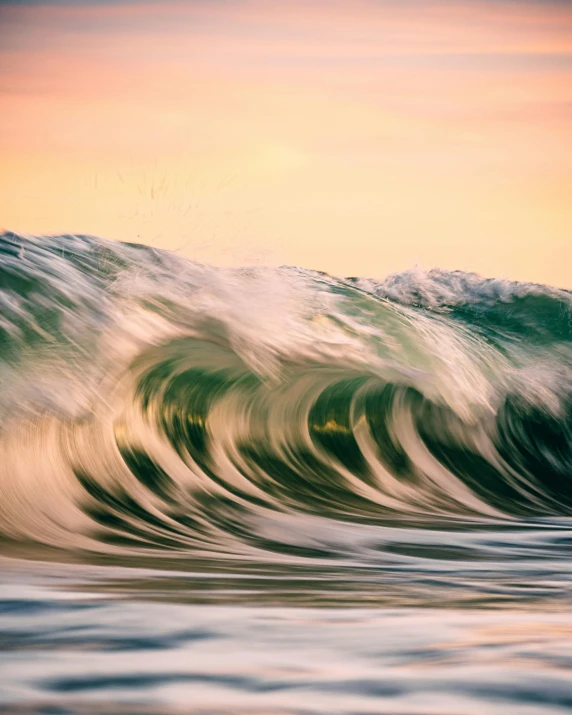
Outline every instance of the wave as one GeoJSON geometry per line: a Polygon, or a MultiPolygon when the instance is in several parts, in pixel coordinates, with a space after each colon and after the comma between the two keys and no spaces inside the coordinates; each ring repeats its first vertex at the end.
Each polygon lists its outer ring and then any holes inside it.
{"type": "Polygon", "coordinates": [[[404,272],[381,280],[335,277],[294,267],[225,269],[195,264],[169,251],[86,236],[34,237],[3,233],[0,242],[0,531],[5,539],[46,544],[60,548],[125,554],[153,550],[163,553],[336,555],[322,545],[332,523],[406,523],[414,528],[429,520],[505,520],[572,515],[572,293],[560,289],[441,270],[404,272]]]}

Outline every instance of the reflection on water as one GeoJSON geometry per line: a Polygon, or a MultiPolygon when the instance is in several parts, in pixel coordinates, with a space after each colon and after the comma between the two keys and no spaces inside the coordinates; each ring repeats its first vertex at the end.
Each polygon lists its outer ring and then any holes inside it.
{"type": "Polygon", "coordinates": [[[308,559],[295,565],[201,560],[134,559],[126,564],[91,556],[91,563],[56,563],[37,551],[44,560],[29,561],[31,554],[6,548],[12,558],[1,561],[0,620],[0,713],[214,714],[221,713],[284,715],[339,714],[466,715],[496,713],[532,715],[567,713],[572,709],[572,570],[569,523],[559,524],[459,531],[387,529],[355,525],[353,557],[344,560],[308,559]],[[360,559],[356,557],[355,540],[363,542],[360,559]]]}

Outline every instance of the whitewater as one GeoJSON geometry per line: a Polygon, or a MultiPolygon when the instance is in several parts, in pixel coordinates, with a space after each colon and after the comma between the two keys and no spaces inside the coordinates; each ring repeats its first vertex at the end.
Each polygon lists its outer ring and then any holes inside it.
{"type": "Polygon", "coordinates": [[[338,277],[294,267],[217,268],[194,263],[173,252],[81,235],[34,237],[7,232],[0,241],[0,712],[125,713],[401,713],[407,715],[570,712],[572,697],[572,293],[554,287],[485,278],[461,271],[413,270],[379,279],[338,277]]]}

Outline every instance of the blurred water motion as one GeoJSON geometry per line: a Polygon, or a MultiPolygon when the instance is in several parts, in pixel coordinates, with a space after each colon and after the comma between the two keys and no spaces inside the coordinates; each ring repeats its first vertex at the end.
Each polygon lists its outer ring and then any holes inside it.
{"type": "Polygon", "coordinates": [[[2,713],[372,713],[565,713],[572,705],[572,617],[566,603],[572,584],[570,573],[549,573],[548,562],[536,574],[537,583],[525,578],[520,587],[507,581],[486,595],[482,570],[466,576],[465,592],[476,586],[475,602],[456,594],[460,578],[447,589],[447,575],[453,572],[451,564],[418,575],[407,606],[408,584],[402,583],[400,598],[380,573],[362,574],[363,591],[358,590],[358,572],[289,574],[278,571],[244,577],[203,572],[166,575],[158,571],[112,566],[96,566],[3,563],[0,607],[2,713]]]}
{"type": "Polygon", "coordinates": [[[0,711],[8,713],[230,713],[322,715],[468,715],[486,713],[554,715],[572,710],[572,295],[567,291],[448,271],[410,272],[380,281],[336,278],[295,268],[223,270],[193,264],[166,252],[82,236],[38,237],[0,236],[0,539],[0,711]]]}

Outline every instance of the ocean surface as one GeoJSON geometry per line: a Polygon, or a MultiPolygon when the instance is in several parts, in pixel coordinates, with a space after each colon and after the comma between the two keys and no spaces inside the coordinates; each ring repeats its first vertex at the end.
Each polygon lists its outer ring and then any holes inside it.
{"type": "Polygon", "coordinates": [[[0,234],[0,712],[57,714],[422,715],[554,715],[572,712],[572,293],[555,288],[442,270],[414,270],[380,279],[340,278],[295,267],[226,269],[195,264],[171,252],[87,236],[34,237],[0,234]]]}

